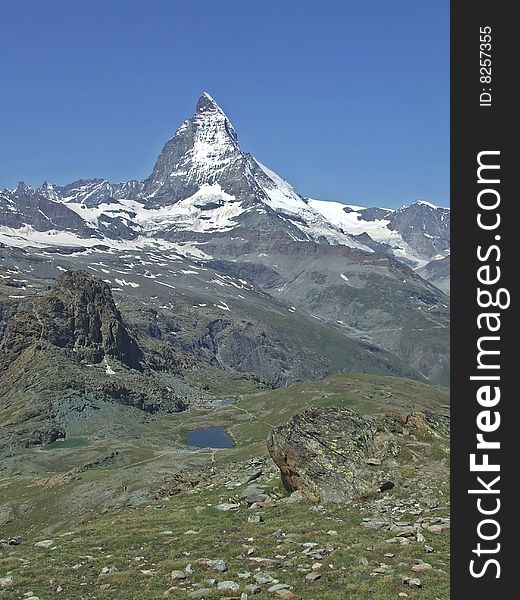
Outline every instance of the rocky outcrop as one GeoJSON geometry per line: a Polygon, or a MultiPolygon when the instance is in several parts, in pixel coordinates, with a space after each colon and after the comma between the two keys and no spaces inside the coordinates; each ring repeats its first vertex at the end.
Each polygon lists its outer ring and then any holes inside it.
{"type": "Polygon", "coordinates": [[[363,417],[349,409],[335,408],[309,409],[296,415],[287,423],[272,430],[267,443],[270,455],[280,470],[282,481],[287,490],[300,492],[315,499],[334,502],[348,502],[359,497],[388,490],[403,482],[404,474],[394,459],[398,451],[398,434],[409,435],[412,430],[420,436],[435,432],[439,436],[448,434],[446,419],[433,417],[417,412],[407,415],[394,411],[381,418],[363,417]]]}
{"type": "Polygon", "coordinates": [[[114,360],[96,365],[88,365],[79,361],[73,354],[44,342],[31,345],[5,370],[0,373],[0,450],[7,445],[16,445],[30,446],[50,443],[56,439],[80,432],[84,433],[100,427],[116,430],[120,427],[119,419],[126,418],[132,420],[141,418],[135,409],[147,414],[179,412],[187,408],[188,403],[186,386],[182,388],[170,377],[163,379],[161,375],[147,369],[143,372],[131,370],[114,360]],[[125,413],[121,407],[129,407],[129,412],[125,413]]]}
{"type": "Polygon", "coordinates": [[[384,425],[389,431],[407,435],[411,432],[417,432],[420,434],[431,434],[437,437],[443,436],[448,439],[450,432],[450,419],[448,415],[444,413],[425,412],[415,411],[409,414],[404,413],[398,410],[390,410],[385,413],[384,425]]]}
{"type": "Polygon", "coordinates": [[[103,235],[110,239],[133,240],[138,238],[140,231],[139,227],[132,223],[129,227],[130,220],[127,218],[119,216],[101,215],[98,220],[98,228],[103,235]]]}
{"type": "Polygon", "coordinates": [[[23,308],[8,322],[0,348],[0,358],[3,364],[8,366],[25,350],[34,343],[47,342],[56,347],[73,351],[77,358],[88,363],[99,363],[106,357],[113,357],[131,368],[142,370],[143,354],[135,338],[131,335],[116,306],[109,285],[83,271],[72,271],[64,274],[59,280],[55,289],[41,298],[29,308],[23,308]]]}
{"type": "Polygon", "coordinates": [[[284,486],[290,491],[300,490],[311,496],[331,501],[347,501],[370,490],[376,484],[365,477],[366,459],[373,457],[376,449],[374,438],[377,428],[374,422],[349,410],[331,408],[329,409],[309,409],[295,416],[286,424],[272,430],[268,440],[268,449],[274,461],[279,468],[284,486]]]}

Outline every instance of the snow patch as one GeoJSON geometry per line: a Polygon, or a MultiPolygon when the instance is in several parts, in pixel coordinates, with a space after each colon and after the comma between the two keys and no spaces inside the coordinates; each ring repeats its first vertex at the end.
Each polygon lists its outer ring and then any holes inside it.
{"type": "Polygon", "coordinates": [[[140,287],[140,284],[134,282],[128,281],[127,281],[124,279],[120,279],[116,278],[115,281],[118,285],[123,286],[128,286],[134,288],[140,287]]]}

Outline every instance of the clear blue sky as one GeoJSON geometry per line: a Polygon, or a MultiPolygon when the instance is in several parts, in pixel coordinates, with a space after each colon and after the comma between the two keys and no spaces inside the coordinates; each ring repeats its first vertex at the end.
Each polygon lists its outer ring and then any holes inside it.
{"type": "Polygon", "coordinates": [[[255,0],[92,0],[79,2],[68,0],[9,0],[2,3],[0,26],[0,187],[14,187],[20,179],[37,186],[43,179],[62,184],[79,178],[104,177],[114,181],[145,178],[150,173],[159,151],[181,122],[192,114],[200,92],[208,91],[226,111],[238,132],[240,145],[292,183],[304,196],[370,205],[396,206],[421,198],[447,206],[449,197],[449,1],[416,0],[255,0]]]}

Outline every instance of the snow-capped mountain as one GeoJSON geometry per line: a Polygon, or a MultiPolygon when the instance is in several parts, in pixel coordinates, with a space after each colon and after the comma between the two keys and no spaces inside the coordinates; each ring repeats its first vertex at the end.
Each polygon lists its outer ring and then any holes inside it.
{"type": "Polygon", "coordinates": [[[311,199],[308,204],[323,215],[326,219],[354,237],[360,242],[368,246],[375,251],[390,254],[415,268],[421,267],[430,261],[442,259],[450,254],[450,210],[425,201],[420,200],[410,205],[402,207],[398,210],[347,205],[341,203],[311,199]]]}
{"type": "Polygon", "coordinates": [[[443,258],[449,251],[449,211],[421,201],[398,211],[358,207],[304,198],[286,181],[240,148],[236,132],[228,117],[208,93],[203,93],[197,104],[195,114],[183,123],[161,151],[151,175],[147,180],[113,184],[103,179],[81,180],[65,186],[56,186],[46,183],[36,189],[21,183],[15,190],[0,191],[0,233],[3,243],[20,245],[20,241],[54,244],[67,243],[93,241],[146,243],[151,239],[165,240],[188,239],[201,243],[207,237],[245,229],[286,236],[290,239],[342,245],[366,251],[388,253],[414,267],[421,267],[432,259],[443,258]]]}

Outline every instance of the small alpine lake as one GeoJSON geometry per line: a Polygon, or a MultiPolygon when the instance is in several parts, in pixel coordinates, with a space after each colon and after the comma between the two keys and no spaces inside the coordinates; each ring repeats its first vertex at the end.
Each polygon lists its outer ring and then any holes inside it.
{"type": "Polygon", "coordinates": [[[185,432],[188,445],[203,448],[230,448],[234,445],[232,440],[222,427],[206,427],[185,432]]]}

